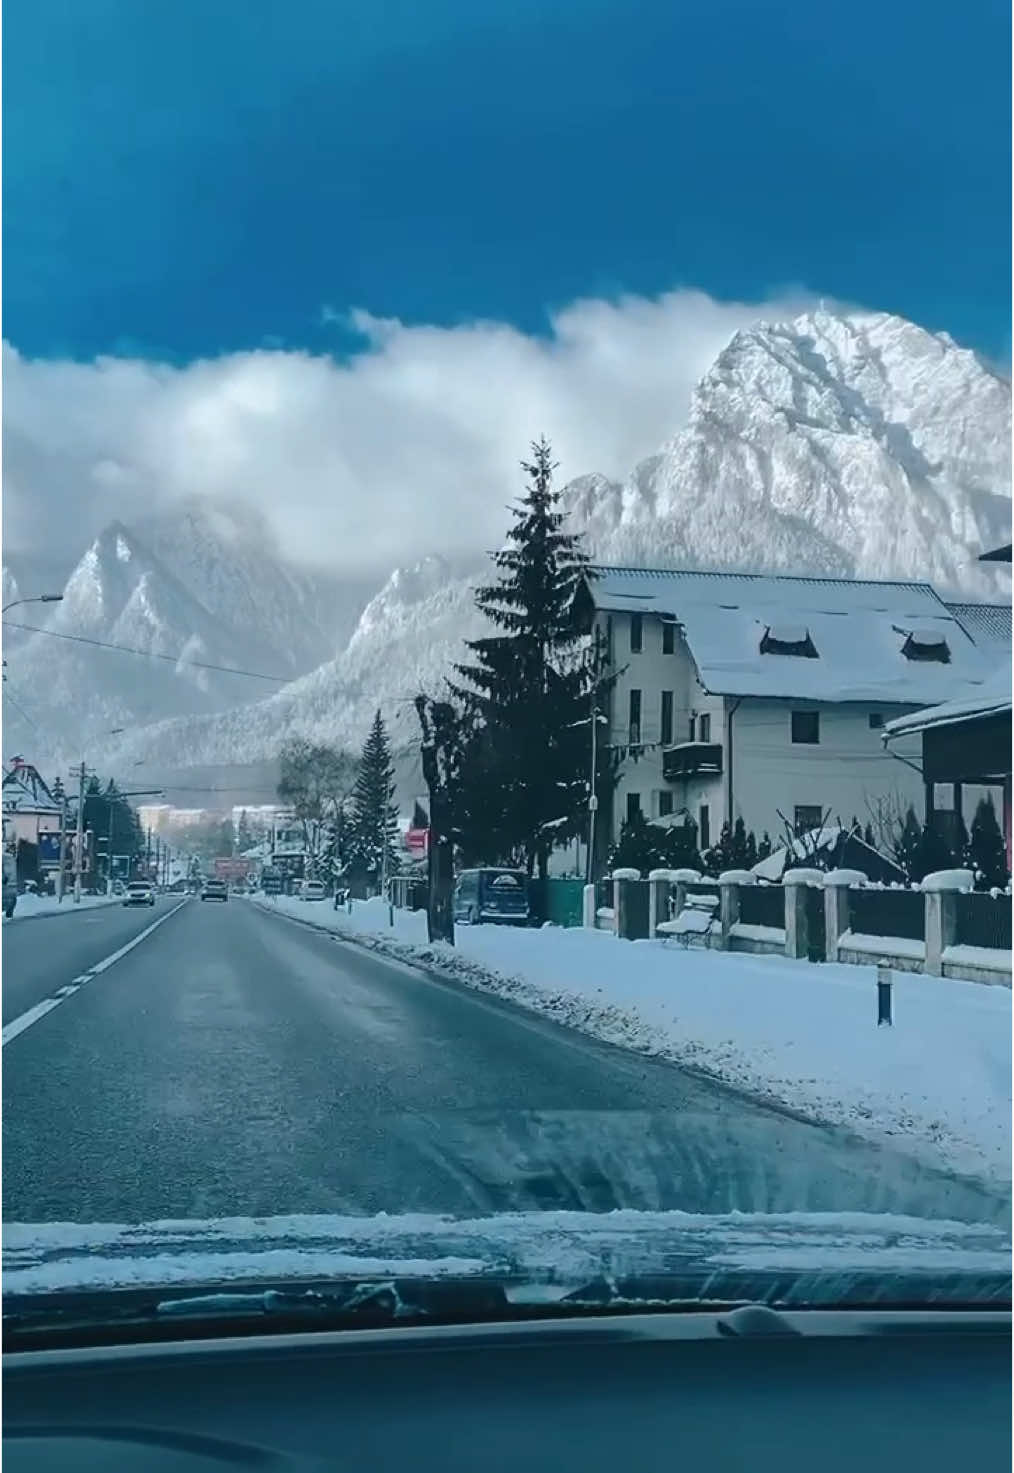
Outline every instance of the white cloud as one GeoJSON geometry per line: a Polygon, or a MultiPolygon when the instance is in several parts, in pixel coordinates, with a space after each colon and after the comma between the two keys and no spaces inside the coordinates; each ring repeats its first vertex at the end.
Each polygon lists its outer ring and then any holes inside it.
{"type": "Polygon", "coordinates": [[[27,359],[5,347],[5,540],[9,548],[38,550],[47,544],[72,555],[111,517],[130,520],[196,495],[244,502],[267,519],[289,554],[361,574],[435,550],[469,554],[501,537],[506,505],[522,488],[517,462],[538,433],[551,437],[562,480],[594,470],[619,479],[682,426],[693,384],[736,330],[758,319],[791,317],[807,303],[801,293],[760,304],[719,303],[700,293],[678,290],[658,299],[581,300],[554,315],[548,337],[534,338],[500,322],[480,322],[452,328],[408,325],[357,311],[348,319],[365,339],[364,349],[345,363],[303,352],[265,351],[233,354],[180,367],[131,359],[100,359],[91,363],[27,359]]]}

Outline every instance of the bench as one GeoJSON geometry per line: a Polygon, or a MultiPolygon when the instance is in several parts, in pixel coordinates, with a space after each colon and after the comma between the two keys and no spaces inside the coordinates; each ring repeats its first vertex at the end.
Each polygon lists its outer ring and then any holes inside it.
{"type": "Polygon", "coordinates": [[[711,935],[718,925],[720,900],[718,895],[706,894],[690,894],[685,897],[683,908],[675,918],[659,923],[656,927],[656,933],[661,939],[676,938],[686,949],[694,940],[703,946],[709,946],[711,935]]]}

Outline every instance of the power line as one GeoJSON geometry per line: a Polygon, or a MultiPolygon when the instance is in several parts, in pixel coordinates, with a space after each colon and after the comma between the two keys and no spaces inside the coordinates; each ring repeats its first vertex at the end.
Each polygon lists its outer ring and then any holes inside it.
{"type": "Polygon", "coordinates": [[[3,701],[9,702],[35,732],[41,737],[43,734],[37,723],[29,716],[27,712],[8,691],[4,691],[3,701]]]}
{"type": "Polygon", "coordinates": [[[4,626],[101,648],[159,660],[175,664],[258,679],[282,685],[290,683],[294,676],[276,676],[184,657],[139,649],[121,644],[108,642],[89,637],[71,634],[37,626],[29,626],[4,620],[4,626]]]}

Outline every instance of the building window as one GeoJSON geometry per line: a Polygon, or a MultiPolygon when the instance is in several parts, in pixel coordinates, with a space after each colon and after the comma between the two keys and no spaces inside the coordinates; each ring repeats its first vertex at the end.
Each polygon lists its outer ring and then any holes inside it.
{"type": "Polygon", "coordinates": [[[663,746],[672,745],[673,739],[674,691],[661,691],[661,722],[660,739],[663,746]]]}
{"type": "Polygon", "coordinates": [[[692,712],[689,716],[689,734],[688,739],[692,744],[696,739],[696,714],[692,712]]]}
{"type": "Polygon", "coordinates": [[[812,659],[820,657],[808,629],[803,626],[767,626],[760,642],[760,653],[793,656],[812,659]]]}
{"type": "Polygon", "coordinates": [[[702,743],[710,742],[711,738],[711,717],[710,713],[701,713],[699,720],[699,725],[698,740],[702,743]]]}
{"type": "Polygon", "coordinates": [[[632,746],[640,744],[641,714],[641,700],[642,694],[640,689],[630,689],[629,697],[628,740],[632,746]]]}
{"type": "Polygon", "coordinates": [[[710,847],[710,808],[708,804],[703,804],[699,806],[698,839],[698,847],[703,850],[710,847]]]}
{"type": "Polygon", "coordinates": [[[817,805],[796,805],[794,809],[794,826],[796,834],[800,835],[820,828],[823,816],[822,809],[817,805]]]}
{"type": "Polygon", "coordinates": [[[664,622],[662,628],[662,650],[663,654],[673,654],[675,651],[675,625],[670,622],[664,622]]]}
{"type": "Polygon", "coordinates": [[[870,712],[868,718],[869,729],[874,730],[879,730],[883,728],[884,724],[884,718],[882,713],[878,712],[870,712]]]}
{"type": "Polygon", "coordinates": [[[658,798],[658,815],[662,817],[673,814],[674,806],[674,796],[672,792],[667,790],[659,791],[658,798]]]}
{"type": "Polygon", "coordinates": [[[630,650],[634,653],[641,653],[643,641],[643,617],[640,613],[631,615],[630,628],[630,650]]]}
{"type": "Polygon", "coordinates": [[[950,663],[950,651],[945,637],[937,631],[918,630],[907,633],[902,648],[902,655],[912,661],[926,661],[944,663],[950,663]]]}
{"type": "Polygon", "coordinates": [[[639,792],[628,792],[626,796],[626,817],[628,822],[632,821],[635,817],[641,813],[641,796],[639,792]]]}
{"type": "Polygon", "coordinates": [[[819,717],[819,711],[791,711],[791,740],[793,744],[818,744],[820,740],[819,717]]]}

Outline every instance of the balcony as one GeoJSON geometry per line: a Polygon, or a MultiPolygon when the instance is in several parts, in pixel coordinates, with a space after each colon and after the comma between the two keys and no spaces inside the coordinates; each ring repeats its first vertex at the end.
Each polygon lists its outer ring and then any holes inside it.
{"type": "Polygon", "coordinates": [[[702,776],[720,776],[722,772],[722,744],[707,742],[687,742],[665,748],[662,755],[663,776],[666,781],[674,782],[702,776]]]}

